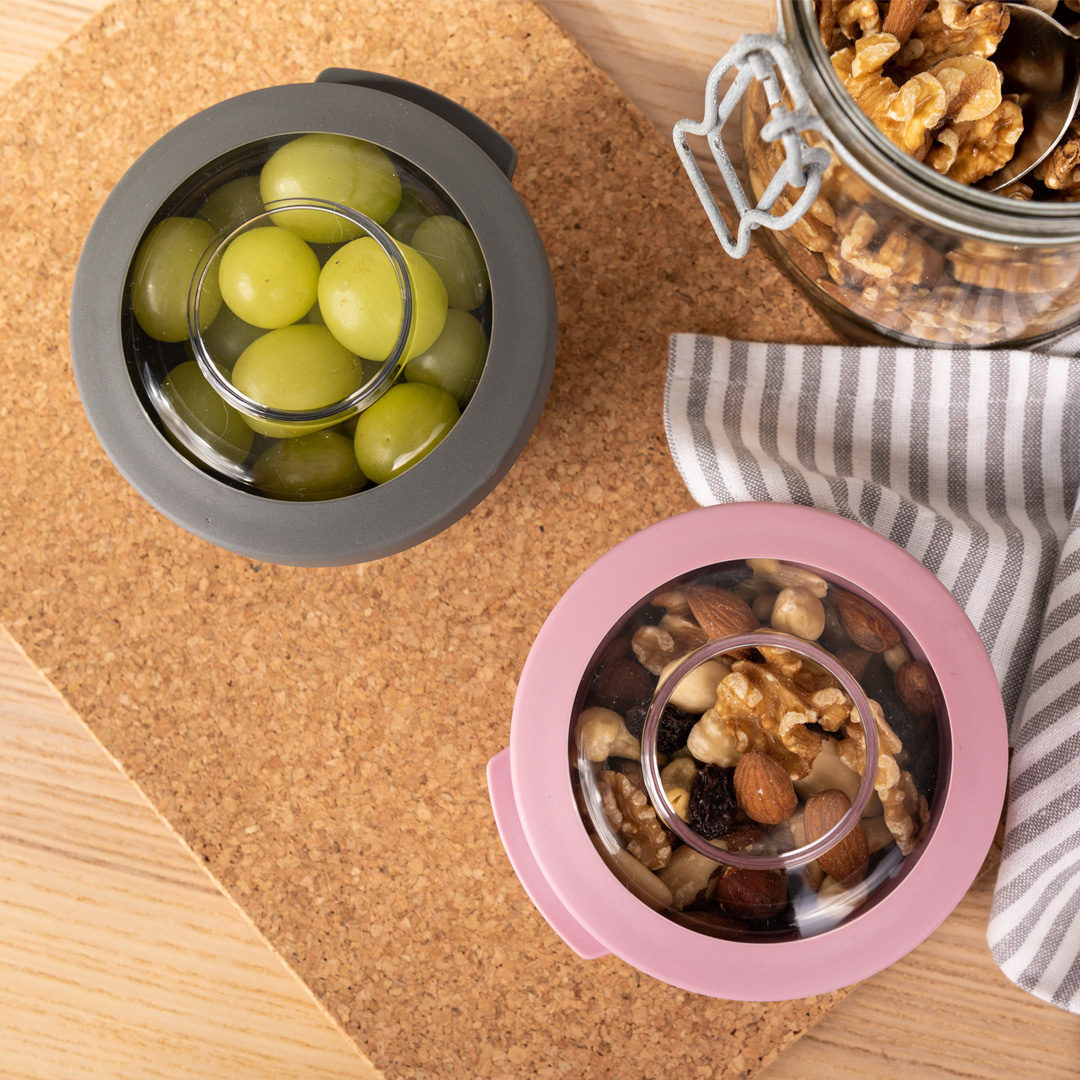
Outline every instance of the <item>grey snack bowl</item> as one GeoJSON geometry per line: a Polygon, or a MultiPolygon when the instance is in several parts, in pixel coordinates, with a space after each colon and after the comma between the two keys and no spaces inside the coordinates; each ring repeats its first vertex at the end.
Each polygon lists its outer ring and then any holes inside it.
{"type": "Polygon", "coordinates": [[[247,93],[201,111],[159,139],[127,170],[108,197],[87,235],[76,271],[70,311],[71,356],[77,388],[94,433],[121,474],[146,501],[179,526],[217,546],[259,561],[301,566],[351,565],[387,557],[435,536],[466,514],[493,490],[520,455],[539,419],[554,373],[558,316],[551,270],[537,228],[510,182],[517,156],[510,144],[463,107],[425,88],[380,74],[332,69],[310,84],[285,85],[247,93]],[[491,281],[491,323],[487,365],[472,398],[453,429],[430,454],[391,481],[343,498],[303,502],[276,500],[232,485],[198,468],[170,444],[139,393],[127,355],[122,310],[132,259],[146,230],[180,186],[234,150],[266,139],[324,131],[364,139],[392,152],[429,177],[447,193],[479,241],[491,281]]]}

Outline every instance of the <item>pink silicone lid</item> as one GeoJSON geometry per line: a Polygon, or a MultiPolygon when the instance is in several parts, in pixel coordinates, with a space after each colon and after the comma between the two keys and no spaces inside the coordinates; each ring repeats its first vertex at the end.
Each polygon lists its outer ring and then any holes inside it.
{"type": "Polygon", "coordinates": [[[558,901],[554,929],[580,931],[646,974],[695,993],[740,1000],[781,1000],[821,994],[866,978],[897,960],[921,942],[948,916],[975,878],[995,833],[1004,799],[1007,769],[1007,727],[997,681],[981,640],[955,599],[918,561],[890,541],[859,524],[822,511],[787,504],[743,503],[697,509],[645,528],[604,555],[569,588],[541,628],[523,670],[514,704],[510,740],[510,775],[518,820],[532,860],[558,901]],[[581,682],[599,645],[623,618],[661,585],[714,564],[751,557],[774,558],[808,567],[880,606],[903,628],[910,645],[934,667],[946,705],[938,785],[928,835],[896,875],[840,926],[814,936],[783,942],[730,941],[696,933],[652,910],[620,883],[593,847],[574,800],[568,758],[568,734],[581,682]]]}

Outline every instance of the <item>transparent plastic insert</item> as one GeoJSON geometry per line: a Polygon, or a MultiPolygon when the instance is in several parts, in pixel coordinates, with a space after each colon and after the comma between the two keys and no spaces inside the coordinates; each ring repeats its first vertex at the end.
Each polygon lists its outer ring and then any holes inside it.
{"type": "Polygon", "coordinates": [[[313,133],[261,140],[224,155],[178,188],[146,230],[131,266],[122,307],[125,352],[134,385],[169,443],[195,466],[232,485],[272,499],[311,500],[352,496],[373,485],[389,482],[439,446],[470,402],[486,366],[491,320],[490,282],[479,242],[443,187],[394,153],[350,136],[313,133]]]}
{"type": "Polygon", "coordinates": [[[645,903],[682,925],[712,936],[768,941],[810,936],[833,928],[885,893],[907,872],[933,827],[933,806],[948,750],[943,700],[934,673],[909,635],[871,601],[811,568],[762,559],[716,565],[658,589],[620,620],[585,673],[570,733],[571,773],[584,825],[611,871],[645,903]]]}

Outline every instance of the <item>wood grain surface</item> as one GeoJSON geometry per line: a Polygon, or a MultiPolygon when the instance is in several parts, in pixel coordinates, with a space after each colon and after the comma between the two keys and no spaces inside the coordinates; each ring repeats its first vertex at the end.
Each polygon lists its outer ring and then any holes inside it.
{"type": "Polygon", "coordinates": [[[308,1078],[324,1080],[375,1080],[382,1075],[366,1061],[124,774],[4,630],[0,632],[0,1077],[22,1080],[164,1080],[308,1078]]]}
{"type": "MultiPolygon", "coordinates": [[[[763,1075],[772,1080],[853,1080],[857,1077],[986,1080],[1012,1076],[1051,1079],[1080,1076],[1080,1019],[1045,1005],[1014,988],[996,969],[984,943],[993,876],[981,878],[945,925],[909,957],[862,985],[774,1062],[763,1075]]],[[[635,103],[665,132],[679,117],[699,115],[704,79],[716,58],[741,29],[758,27],[766,6],[689,0],[550,0],[547,6],[635,103]]],[[[67,997],[57,1002],[54,988],[41,981],[42,957],[8,947],[14,936],[0,933],[1,993],[0,1076],[157,1076],[165,1072],[139,1071],[133,1063],[142,1055],[116,1049],[129,1034],[121,1031],[102,1057],[98,1073],[91,1070],[96,1043],[70,1037],[58,1050],[54,1025],[110,1012],[100,995],[93,964],[84,963],[80,944],[58,944],[49,962],[67,997]]],[[[47,829],[67,821],[71,766],[103,774],[111,768],[123,786],[127,783],[85,731],[73,759],[51,749],[59,736],[71,752],[79,722],[54,700],[41,676],[7,643],[0,651],[0,692],[8,718],[5,736],[16,738],[33,783],[20,794],[23,817],[40,806],[47,829]],[[50,722],[26,722],[27,710],[43,709],[50,722]],[[56,722],[64,729],[62,737],[49,732],[56,722]]],[[[0,87],[11,83],[101,6],[95,0],[0,2],[0,87]]],[[[130,832],[129,816],[142,814],[137,849],[164,864],[174,861],[179,875],[202,872],[175,837],[147,842],[149,810],[129,788],[114,797],[125,809],[111,822],[98,820],[99,838],[71,837],[68,858],[130,832]]],[[[167,1010],[196,1017],[217,1016],[212,967],[173,982],[167,1010]]],[[[209,1041],[223,1064],[205,1056],[174,1076],[262,1076],[258,1071],[242,1072],[228,1056],[251,1047],[245,1036],[231,1040],[225,1023],[209,1041]]],[[[65,917],[65,899],[50,886],[34,903],[34,940],[64,942],[73,922],[65,917]]],[[[151,937],[166,936],[169,918],[184,921],[191,892],[208,899],[215,890],[174,889],[154,900],[151,937]]],[[[54,871],[21,857],[5,859],[4,895],[54,871]]],[[[144,961],[128,935],[113,935],[107,947],[118,968],[144,961]]],[[[169,1047],[169,1024],[154,1036],[149,1021],[135,1041],[139,1049],[169,1047]]],[[[252,965],[263,977],[278,961],[256,937],[252,965]]],[[[310,1002],[303,1001],[277,1016],[285,1031],[304,1021],[310,1002]]],[[[102,943],[110,930],[104,921],[81,928],[102,943]]],[[[349,1064],[330,1063],[320,1075],[348,1075],[349,1064]]],[[[136,981],[126,991],[111,984],[107,992],[139,998],[136,981]]],[[[254,1056],[273,1046],[271,1031],[254,1056]]]]}

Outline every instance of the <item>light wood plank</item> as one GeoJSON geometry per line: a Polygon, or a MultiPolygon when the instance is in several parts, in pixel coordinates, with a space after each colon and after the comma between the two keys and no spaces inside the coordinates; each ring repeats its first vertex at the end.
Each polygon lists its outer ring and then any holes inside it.
{"type": "Polygon", "coordinates": [[[357,1051],[173,831],[163,821],[5,632],[0,633],[0,1077],[32,1080],[79,1080],[96,1077],[129,1080],[269,1080],[283,1076],[343,1080],[371,1080],[381,1075],[357,1051]]]}

